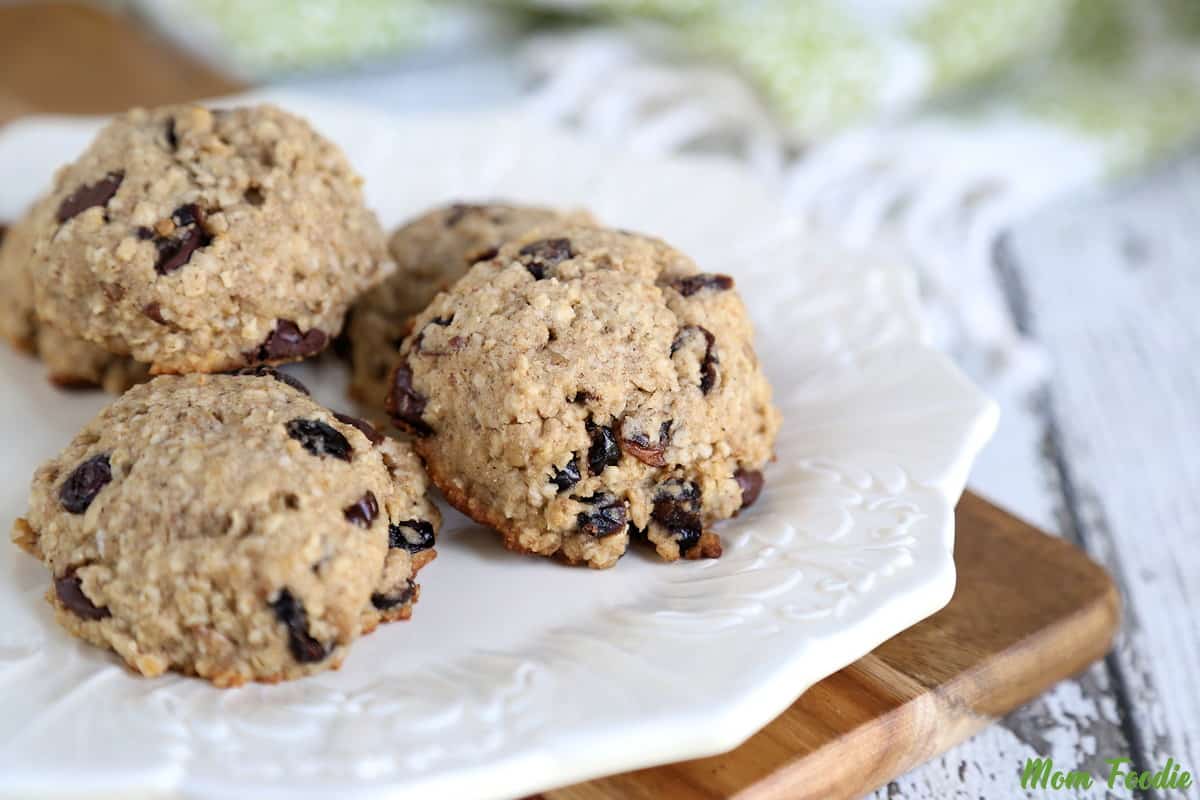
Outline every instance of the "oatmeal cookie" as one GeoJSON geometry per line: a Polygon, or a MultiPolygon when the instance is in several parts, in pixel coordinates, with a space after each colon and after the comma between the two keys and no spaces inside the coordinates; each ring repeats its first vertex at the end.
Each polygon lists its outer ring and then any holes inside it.
{"type": "Polygon", "coordinates": [[[383,278],[391,269],[378,221],[363,205],[361,182],[339,150],[300,119],[269,105],[212,111],[193,105],[126,112],[107,125],[82,155],[57,173],[42,223],[35,233],[33,279],[37,314],[55,328],[150,365],[153,373],[217,372],[257,363],[279,363],[315,355],[340,331],[346,310],[356,296],[383,278]]]}
{"type": "Polygon", "coordinates": [[[387,404],[395,424],[411,432],[432,478],[452,504],[476,520],[499,530],[509,548],[599,567],[611,566],[625,551],[629,538],[647,540],[664,560],[719,556],[720,538],[707,527],[753,502],[762,486],[762,468],[770,458],[780,419],[754,352],[751,325],[730,276],[699,272],[691,260],[659,240],[618,231],[576,226],[550,226],[531,231],[501,247],[496,257],[475,264],[464,278],[417,316],[412,333],[403,341],[387,404]]]}
{"type": "Polygon", "coordinates": [[[145,676],[172,670],[198,675],[222,686],[289,679],[340,665],[351,642],[383,620],[407,618],[417,597],[416,572],[431,559],[440,514],[425,496],[426,478],[409,446],[381,436],[364,421],[332,413],[314,402],[297,380],[267,366],[232,375],[162,376],[134,388],[101,412],[60,455],[40,467],[33,478],[28,516],[14,524],[13,540],[48,566],[53,580],[47,596],[64,628],[84,640],[111,649],[145,676]]]}

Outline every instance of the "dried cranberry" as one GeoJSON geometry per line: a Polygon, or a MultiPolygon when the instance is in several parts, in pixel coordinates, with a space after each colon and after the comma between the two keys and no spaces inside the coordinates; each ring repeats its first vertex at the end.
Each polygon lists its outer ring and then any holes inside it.
{"type": "Polygon", "coordinates": [[[168,274],[186,265],[195,251],[212,243],[212,237],[203,226],[204,211],[194,203],[181,206],[173,212],[172,219],[176,226],[175,233],[169,237],[157,237],[155,242],[158,254],[154,270],[161,275],[168,274]]]}
{"type": "Polygon", "coordinates": [[[432,428],[421,418],[428,400],[414,389],[412,382],[412,371],[407,363],[400,363],[393,374],[392,386],[386,399],[386,408],[397,426],[409,432],[422,437],[432,435],[432,428]]]}
{"type": "Polygon", "coordinates": [[[290,437],[298,441],[310,453],[318,457],[331,456],[346,461],[350,461],[353,448],[343,434],[324,422],[319,420],[298,418],[287,422],[285,426],[290,437]]]}
{"type": "Polygon", "coordinates": [[[680,555],[684,554],[699,542],[702,532],[702,521],[700,515],[700,492],[696,484],[678,479],[671,479],[660,485],[657,490],[652,512],[652,518],[674,535],[678,542],[680,555]]]}
{"type": "Polygon", "coordinates": [[[565,491],[575,485],[581,478],[578,461],[578,456],[573,455],[570,461],[561,469],[554,467],[554,473],[549,481],[557,486],[559,492],[565,491]]]}
{"type": "Polygon", "coordinates": [[[364,495],[351,505],[344,509],[344,515],[346,520],[362,528],[369,528],[379,512],[379,506],[375,495],[371,491],[367,491],[364,495]]]}
{"type": "Polygon", "coordinates": [[[626,528],[628,520],[625,503],[608,492],[602,492],[586,497],[575,497],[577,501],[592,506],[592,508],[577,515],[578,528],[582,533],[599,538],[614,534],[626,528]]]}
{"type": "Polygon", "coordinates": [[[236,376],[255,376],[259,377],[268,376],[297,390],[306,395],[310,394],[309,390],[300,380],[282,371],[268,365],[259,365],[251,367],[246,367],[229,373],[236,376]]]}
{"type": "Polygon", "coordinates": [[[55,589],[56,595],[63,606],[82,619],[93,621],[108,618],[111,614],[107,607],[97,607],[89,597],[83,592],[81,580],[73,568],[63,576],[55,579],[55,589]]]}
{"type": "Polygon", "coordinates": [[[405,588],[399,592],[391,595],[387,595],[382,593],[372,593],[371,598],[372,605],[378,610],[384,611],[409,602],[412,598],[415,592],[416,585],[410,578],[405,588]]]}
{"type": "Polygon", "coordinates": [[[168,324],[161,311],[161,305],[157,302],[151,302],[144,305],[142,311],[143,315],[160,325],[166,325],[168,324]]]}
{"type": "Polygon", "coordinates": [[[707,395],[715,384],[717,377],[717,366],[719,362],[715,349],[715,336],[703,326],[686,326],[679,331],[671,345],[671,354],[675,353],[686,343],[688,339],[696,335],[702,335],[705,340],[705,350],[701,360],[700,369],[701,377],[699,386],[703,394],[707,395]]]}
{"type": "Polygon", "coordinates": [[[685,528],[673,530],[679,551],[680,557],[686,557],[687,553],[700,542],[702,535],[702,530],[698,528],[685,528]]]}
{"type": "Polygon", "coordinates": [[[315,328],[303,333],[294,321],[283,319],[278,319],[275,327],[268,335],[262,344],[250,356],[253,360],[268,361],[289,360],[303,358],[319,353],[326,345],[328,338],[325,332],[315,328]]]}
{"type": "Polygon", "coordinates": [[[314,663],[322,660],[328,655],[325,647],[309,634],[306,610],[301,602],[294,597],[288,589],[280,589],[278,597],[270,603],[277,617],[287,627],[289,648],[295,660],[301,663],[314,663]]]}
{"type": "Polygon", "coordinates": [[[374,445],[378,445],[382,443],[385,438],[371,424],[364,420],[348,415],[335,412],[334,416],[338,421],[356,428],[374,445]]]}
{"type": "Polygon", "coordinates": [[[203,210],[195,203],[190,203],[178,207],[172,213],[171,217],[176,227],[182,227],[200,224],[203,222],[204,214],[203,210]]]}
{"type": "Polygon", "coordinates": [[[694,275],[675,279],[669,284],[686,298],[704,289],[712,289],[720,291],[732,289],[734,284],[733,279],[728,275],[709,273],[702,273],[694,275]]]}
{"type": "Polygon", "coordinates": [[[626,433],[624,423],[622,427],[621,447],[624,451],[640,461],[650,466],[661,467],[666,466],[665,451],[669,443],[672,421],[668,420],[660,424],[657,442],[651,442],[645,433],[626,433]]]}
{"type": "Polygon", "coordinates": [[[734,478],[741,490],[742,496],[741,508],[749,507],[758,499],[764,484],[764,474],[758,470],[748,470],[740,468],[734,474],[734,478]]]}
{"type": "Polygon", "coordinates": [[[591,474],[598,475],[608,466],[613,466],[619,463],[620,457],[620,449],[611,427],[595,425],[590,419],[584,423],[591,440],[591,445],[588,452],[588,463],[591,474]]]}
{"type": "Polygon", "coordinates": [[[432,548],[435,544],[435,535],[433,525],[425,520],[412,519],[389,524],[389,548],[403,548],[413,553],[432,548]]]}
{"type": "Polygon", "coordinates": [[[96,206],[106,206],[108,202],[116,193],[123,182],[124,172],[119,171],[109,173],[97,183],[80,187],[62,201],[57,211],[57,222],[63,223],[89,208],[96,206]]]}
{"type": "Polygon", "coordinates": [[[551,238],[533,242],[521,248],[518,252],[518,259],[538,281],[547,277],[547,270],[566,260],[575,257],[569,238],[551,238]]]}
{"type": "MultiPolygon", "coordinates": [[[[437,350],[431,350],[425,347],[424,341],[426,332],[430,326],[447,327],[453,322],[453,314],[447,317],[435,317],[419,331],[414,342],[414,348],[423,355],[436,356],[443,356],[450,355],[462,349],[467,341],[465,337],[457,335],[450,338],[447,343],[445,349],[437,350]]],[[[395,345],[399,348],[399,342],[395,345]]]]}
{"type": "Polygon", "coordinates": [[[108,454],[97,454],[80,463],[61,485],[58,494],[61,505],[68,512],[74,514],[83,514],[99,493],[113,478],[108,454]]]}

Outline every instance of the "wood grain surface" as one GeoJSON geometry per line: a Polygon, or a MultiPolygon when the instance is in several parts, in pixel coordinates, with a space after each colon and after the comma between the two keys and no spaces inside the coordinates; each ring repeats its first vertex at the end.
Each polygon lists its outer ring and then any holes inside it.
{"type": "MultiPolygon", "coordinates": [[[[1200,698],[1194,666],[1200,647],[1200,627],[1188,611],[1195,607],[1195,488],[1192,453],[1200,447],[1200,425],[1184,426],[1165,443],[1139,439],[1147,422],[1145,402],[1128,402],[1133,390],[1107,392],[1110,373],[1081,363],[1076,347],[1094,359],[1101,344],[1118,344],[1120,366],[1133,372],[1129,385],[1180,391],[1200,409],[1200,386],[1187,384],[1187,370],[1165,374],[1144,352],[1157,344],[1135,334],[1118,338],[1147,313],[1129,301],[1112,307],[1112,295],[1084,306],[1060,275],[1088,284],[1092,294],[1131,289],[1142,302],[1170,301],[1162,325],[1188,325],[1188,298],[1200,297],[1187,254],[1200,246],[1200,202],[1171,189],[1179,180],[1170,170],[1156,177],[1136,201],[1125,201],[1125,190],[1080,201],[1027,236],[1015,235],[1005,263],[1018,320],[1071,368],[1039,397],[1004,404],[1007,412],[978,479],[992,495],[1090,551],[1121,578],[1131,607],[1117,653],[992,724],[959,747],[932,757],[923,767],[895,777],[876,793],[875,800],[1041,796],[1015,787],[1010,770],[1024,758],[1041,754],[1099,773],[1104,755],[1130,755],[1144,765],[1167,751],[1200,765],[1200,698]],[[1121,452],[1132,441],[1139,456],[1154,464],[1159,455],[1146,449],[1161,444],[1170,466],[1159,470],[1125,470],[1121,452]],[[1081,228],[1109,233],[1088,255],[1102,261],[1098,276],[1074,250],[1081,228]],[[1164,547],[1182,541],[1187,552],[1182,560],[1160,558],[1164,547]],[[1083,225],[1096,204],[1110,209],[1093,226],[1083,225]],[[1190,493],[1167,472],[1193,476],[1190,493]],[[1170,609],[1160,620],[1160,595],[1170,609]],[[1159,261],[1167,261],[1166,277],[1159,277],[1159,261]],[[1103,459],[1090,445],[1099,441],[1103,459]],[[1192,657],[1192,670],[1179,666],[1192,657]]],[[[96,113],[223,94],[242,87],[184,55],[125,19],[91,7],[64,3],[0,4],[0,122],[32,112],[96,113]]],[[[751,742],[769,733],[767,750],[741,778],[759,793],[780,786],[756,777],[772,763],[794,769],[801,752],[822,752],[809,741],[809,751],[788,749],[776,735],[789,724],[784,716],[751,742]]],[[[724,756],[641,772],[650,780],[691,780],[701,787],[733,786],[714,777],[734,770],[724,756]]],[[[427,107],[430,95],[419,82],[371,77],[368,98],[397,107],[427,107]]],[[[871,762],[842,759],[882,781],[918,760],[919,753],[889,754],[871,762]]],[[[553,792],[551,797],[598,796],[581,791],[621,788],[617,778],[553,792]]],[[[350,85],[344,80],[311,82],[314,91],[343,91],[350,85]]],[[[960,518],[960,548],[972,534],[972,521],[960,518]]],[[[1187,354],[1173,348],[1170,366],[1190,364],[1187,354]]],[[[961,735],[987,721],[970,713],[961,735]]],[[[1187,406],[1168,408],[1171,422],[1188,415],[1187,406]]],[[[949,746],[959,730],[934,736],[940,746],[949,746]]],[[[493,102],[513,102],[517,97],[496,97],[493,102]]]]}
{"type": "Polygon", "coordinates": [[[0,4],[0,123],[26,114],[51,112],[93,114],[118,111],[137,105],[151,106],[229,93],[241,88],[239,84],[174,49],[126,19],[96,7],[73,3],[46,3],[0,4]]]}
{"type": "MultiPolygon", "coordinates": [[[[1126,622],[1114,651],[1104,665],[1134,762],[1156,769],[1169,758],[1200,769],[1200,508],[1200,269],[1200,153],[1193,149],[1145,175],[1086,193],[1040,217],[1011,236],[1002,254],[1017,321],[1050,351],[1055,371],[1052,386],[1040,405],[1065,502],[1065,521],[1082,545],[1118,579],[1127,601],[1126,622]]],[[[1167,796],[1200,797],[1200,788],[1167,796]]]]}

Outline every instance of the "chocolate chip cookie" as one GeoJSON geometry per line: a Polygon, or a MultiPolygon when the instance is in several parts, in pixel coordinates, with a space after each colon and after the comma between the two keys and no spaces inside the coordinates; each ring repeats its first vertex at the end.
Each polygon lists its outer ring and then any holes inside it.
{"type": "Polygon", "coordinates": [[[346,330],[352,365],[351,395],[360,403],[382,416],[390,376],[396,365],[396,350],[414,315],[424,309],[439,291],[447,289],[463,276],[474,262],[494,256],[501,244],[536,226],[551,223],[592,224],[592,218],[585,211],[561,212],[546,208],[499,203],[479,204],[455,204],[434,209],[399,227],[390,238],[389,251],[397,271],[365,295],[353,306],[346,330]]]}
{"type": "Polygon", "coordinates": [[[305,121],[268,105],[213,111],[194,106],[173,106],[122,114],[104,128],[83,155],[57,173],[43,222],[36,232],[33,275],[37,314],[55,328],[150,365],[154,373],[223,371],[249,364],[292,361],[316,354],[338,333],[351,300],[391,271],[377,218],[364,207],[360,180],[337,147],[313,131],[305,121]]]}
{"type": "Polygon", "coordinates": [[[395,423],[412,433],[432,479],[451,503],[477,521],[500,530],[508,547],[596,567],[609,567],[625,552],[629,539],[646,540],[663,559],[715,557],[722,548],[709,524],[734,515],[757,498],[780,421],[756,357],[750,322],[730,276],[700,272],[691,260],[659,240],[612,230],[562,225],[535,229],[502,246],[495,257],[475,264],[464,278],[416,317],[412,333],[403,341],[387,404],[395,423]]]}
{"type": "Polygon", "coordinates": [[[233,375],[162,376],[130,390],[98,415],[61,454],[40,467],[34,476],[28,516],[14,524],[13,540],[48,566],[53,578],[48,597],[61,624],[77,637],[113,650],[142,675],[157,675],[169,669],[200,676],[222,686],[295,678],[340,664],[351,642],[382,620],[406,618],[417,596],[416,571],[431,560],[439,513],[425,497],[426,477],[408,445],[383,437],[363,421],[329,412],[313,401],[295,379],[264,366],[233,375]]]}
{"type": "Polygon", "coordinates": [[[148,377],[147,367],[129,358],[115,355],[99,346],[64,333],[38,320],[34,308],[34,294],[31,270],[33,259],[34,236],[40,224],[39,217],[49,213],[49,202],[44,198],[10,229],[0,245],[0,283],[5,289],[0,295],[0,333],[16,348],[37,356],[46,364],[50,381],[62,387],[74,389],[100,387],[112,393],[119,393],[148,377]]]}

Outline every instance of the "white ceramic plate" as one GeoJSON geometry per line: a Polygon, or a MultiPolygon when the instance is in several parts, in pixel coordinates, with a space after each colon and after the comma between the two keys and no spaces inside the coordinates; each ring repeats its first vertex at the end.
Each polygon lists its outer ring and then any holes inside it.
{"type": "MultiPolygon", "coordinates": [[[[924,345],[910,273],[884,256],[847,252],[782,214],[763,189],[734,165],[716,160],[647,161],[508,115],[400,118],[278,93],[271,99],[305,116],[344,147],[366,178],[368,198],[388,226],[433,204],[454,199],[500,197],[590,208],[611,224],[658,234],[693,255],[705,270],[734,274],[756,323],[759,350],[785,421],[762,499],[747,513],[721,527],[726,555],[715,561],[663,564],[634,552],[611,571],[591,571],[506,553],[495,537],[450,511],[436,562],[422,574],[422,599],[411,622],[390,625],[355,644],[342,670],[288,684],[219,690],[193,678],[135,678],[108,653],[82,644],[58,629],[42,596],[49,580],[40,564],[0,541],[0,791],[17,795],[279,797],[499,797],[520,795],[600,775],[725,751],[741,743],[813,684],[948,603],[954,584],[952,511],[974,457],[995,426],[995,407],[945,359],[924,345]]],[[[103,396],[58,393],[45,383],[39,365],[2,347],[0,354],[0,518],[5,526],[23,511],[29,476],[107,401],[103,396]]],[[[17,123],[0,132],[0,215],[11,217],[47,183],[53,168],[82,149],[98,125],[92,120],[41,119],[17,123]]],[[[340,366],[302,369],[319,398],[345,408],[340,366]]]]}

